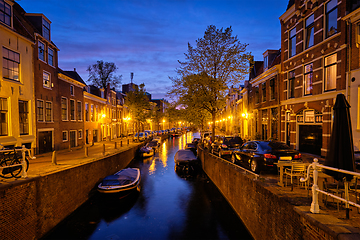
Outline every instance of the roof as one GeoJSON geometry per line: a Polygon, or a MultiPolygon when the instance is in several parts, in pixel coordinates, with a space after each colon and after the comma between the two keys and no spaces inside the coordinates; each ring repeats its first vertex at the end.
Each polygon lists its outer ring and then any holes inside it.
{"type": "Polygon", "coordinates": [[[62,73],[67,76],[85,85],[87,85],[76,71],[63,71],[62,69],[58,68],[59,72],[62,73]]]}

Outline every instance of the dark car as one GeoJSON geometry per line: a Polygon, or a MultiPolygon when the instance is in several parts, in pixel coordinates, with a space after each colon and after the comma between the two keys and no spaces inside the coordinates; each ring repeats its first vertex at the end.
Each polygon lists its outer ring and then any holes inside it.
{"type": "Polygon", "coordinates": [[[221,157],[224,155],[230,155],[235,149],[239,149],[242,144],[243,144],[243,139],[242,141],[241,137],[235,136],[216,136],[214,141],[211,145],[211,151],[213,154],[217,154],[220,158],[221,157]]]}
{"type": "Polygon", "coordinates": [[[233,163],[240,163],[243,167],[248,168],[253,172],[258,173],[262,170],[273,170],[277,169],[276,164],[279,159],[295,161],[301,161],[301,154],[297,151],[292,149],[287,145],[285,143],[273,141],[249,141],[242,145],[240,149],[233,151],[231,159],[233,163]]]}
{"type": "Polygon", "coordinates": [[[355,159],[355,167],[358,169],[360,169],[360,151],[355,151],[354,155],[355,159]]]}

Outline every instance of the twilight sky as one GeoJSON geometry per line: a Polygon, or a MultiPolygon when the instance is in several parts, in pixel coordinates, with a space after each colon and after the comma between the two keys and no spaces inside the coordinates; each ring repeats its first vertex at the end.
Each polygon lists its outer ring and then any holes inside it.
{"type": "Polygon", "coordinates": [[[130,83],[130,73],[134,72],[134,83],[138,84],[145,83],[146,90],[151,94],[153,99],[164,98],[166,93],[171,86],[170,76],[176,76],[175,69],[179,67],[178,60],[183,61],[184,55],[187,51],[187,42],[195,47],[195,41],[203,36],[207,26],[214,25],[218,28],[232,27],[233,35],[237,35],[240,42],[249,44],[247,50],[255,56],[255,60],[263,60],[262,54],[268,49],[280,49],[280,25],[279,18],[286,10],[288,0],[179,0],[62,0],[21,0],[17,2],[29,13],[43,13],[51,22],[51,38],[60,50],[59,55],[59,67],[64,70],[71,70],[75,68],[86,83],[88,76],[87,67],[99,60],[115,63],[118,68],[116,75],[122,75],[122,84],[130,83]]]}

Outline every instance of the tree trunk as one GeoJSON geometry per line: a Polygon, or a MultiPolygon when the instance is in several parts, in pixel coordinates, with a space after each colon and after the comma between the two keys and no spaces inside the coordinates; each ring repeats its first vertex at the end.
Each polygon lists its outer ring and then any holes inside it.
{"type": "Polygon", "coordinates": [[[215,126],[216,116],[216,112],[213,112],[211,113],[212,117],[212,126],[211,124],[212,128],[212,131],[211,142],[214,142],[215,138],[215,126]]]}

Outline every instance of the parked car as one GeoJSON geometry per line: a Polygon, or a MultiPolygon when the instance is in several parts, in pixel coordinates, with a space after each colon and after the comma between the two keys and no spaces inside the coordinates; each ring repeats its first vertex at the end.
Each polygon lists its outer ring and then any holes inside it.
{"type": "Polygon", "coordinates": [[[241,146],[241,148],[233,151],[231,159],[233,163],[238,163],[244,167],[247,168],[256,173],[258,173],[262,170],[273,170],[277,169],[276,164],[279,159],[284,159],[294,161],[301,161],[301,154],[297,151],[292,149],[287,145],[285,143],[273,141],[249,141],[241,146]]]}
{"type": "Polygon", "coordinates": [[[209,132],[202,132],[200,136],[200,144],[201,142],[204,146],[205,148],[208,142],[210,138],[211,140],[211,134],[213,133],[209,132]]]}
{"type": "Polygon", "coordinates": [[[141,132],[140,131],[139,136],[138,138],[138,134],[137,132],[134,136],[134,141],[138,141],[137,140],[141,141],[145,141],[147,137],[147,133],[143,132],[141,132]]]}
{"type": "Polygon", "coordinates": [[[243,139],[242,141],[241,137],[235,136],[215,136],[215,140],[214,141],[211,145],[211,151],[213,154],[217,154],[220,158],[221,157],[224,155],[231,155],[232,153],[235,149],[239,149],[242,145],[243,143],[243,139]]]}
{"type": "Polygon", "coordinates": [[[150,130],[146,130],[143,132],[147,133],[148,137],[152,137],[153,135],[152,131],[150,130]]]}

